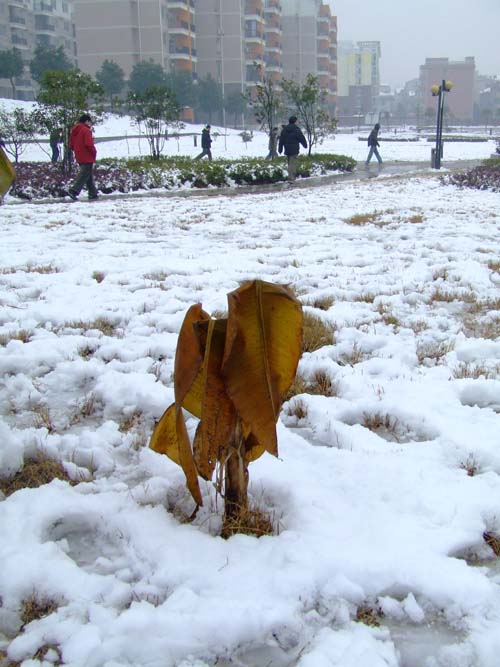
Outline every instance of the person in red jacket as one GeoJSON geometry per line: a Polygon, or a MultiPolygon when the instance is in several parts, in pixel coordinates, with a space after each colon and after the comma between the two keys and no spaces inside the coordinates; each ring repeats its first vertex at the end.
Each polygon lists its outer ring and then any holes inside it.
{"type": "Polygon", "coordinates": [[[70,147],[73,151],[80,168],[78,175],[68,191],[68,195],[75,201],[83,187],[87,187],[89,200],[94,200],[98,198],[98,192],[93,179],[93,167],[96,160],[96,150],[91,129],[91,117],[87,114],[83,114],[79,119],[78,123],[72,128],[70,135],[70,147]]]}

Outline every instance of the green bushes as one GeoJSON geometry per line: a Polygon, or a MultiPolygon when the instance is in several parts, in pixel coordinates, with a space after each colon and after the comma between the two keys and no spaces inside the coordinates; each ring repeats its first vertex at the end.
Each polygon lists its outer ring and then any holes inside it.
{"type": "MultiPolygon", "coordinates": [[[[165,157],[155,160],[149,157],[122,159],[102,159],[95,166],[95,179],[99,190],[104,193],[120,192],[125,193],[143,190],[160,189],[227,187],[238,185],[257,185],[274,183],[287,180],[286,158],[282,157],[269,162],[261,158],[243,158],[235,160],[220,159],[212,161],[196,161],[188,157],[165,157]]],[[[60,171],[57,166],[44,163],[19,163],[17,170],[17,178],[9,194],[25,199],[33,199],[62,196],[68,188],[72,179],[60,171]]],[[[347,156],[331,154],[317,154],[310,156],[299,156],[297,174],[301,178],[323,175],[327,173],[352,171],[356,164],[355,160],[347,156]]]]}

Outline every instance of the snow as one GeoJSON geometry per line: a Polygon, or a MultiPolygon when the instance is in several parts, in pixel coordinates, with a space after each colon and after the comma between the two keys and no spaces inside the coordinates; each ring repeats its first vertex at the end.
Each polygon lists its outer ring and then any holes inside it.
{"type": "MultiPolygon", "coordinates": [[[[0,461],[3,476],[21,468],[23,460],[40,451],[59,458],[78,485],[55,480],[39,489],[21,489],[0,502],[0,652],[27,667],[61,663],[73,667],[262,667],[497,667],[500,644],[500,568],[482,533],[500,534],[500,400],[499,275],[500,235],[499,194],[442,186],[434,174],[348,181],[235,196],[109,197],[94,203],[17,203],[9,198],[1,208],[0,289],[0,461]],[[212,484],[200,481],[205,504],[191,524],[182,520],[194,510],[179,467],[146,447],[153,425],[173,398],[172,375],[177,333],[188,306],[199,301],[209,313],[226,310],[226,293],[253,277],[293,286],[307,310],[336,326],[335,343],[302,356],[298,372],[311,382],[318,370],[332,379],[334,396],[303,394],[284,404],[278,424],[279,459],[266,454],[250,466],[250,500],[272,515],[278,528],[275,536],[219,538],[222,503],[212,484]],[[21,628],[21,602],[32,596],[56,602],[55,611],[21,628]],[[372,609],[379,627],[355,621],[361,609],[372,609]],[[372,214],[373,222],[357,226],[350,219],[357,214],[372,214]],[[310,305],[326,296],[334,300],[326,312],[310,305]],[[297,417],[298,400],[306,416],[297,417]]],[[[428,161],[430,143],[381,144],[388,160],[428,161]]],[[[228,155],[265,153],[264,138],[257,134],[246,147],[235,130],[226,138],[228,155]]],[[[354,135],[338,135],[329,148],[362,160],[367,146],[354,135]]],[[[449,144],[457,159],[476,159],[492,152],[491,144],[449,144]]],[[[99,155],[126,153],[126,143],[98,144],[99,155]]],[[[113,136],[127,128],[109,123],[104,130],[113,136]]],[[[214,153],[220,156],[224,139],[218,136],[214,153]]]]}

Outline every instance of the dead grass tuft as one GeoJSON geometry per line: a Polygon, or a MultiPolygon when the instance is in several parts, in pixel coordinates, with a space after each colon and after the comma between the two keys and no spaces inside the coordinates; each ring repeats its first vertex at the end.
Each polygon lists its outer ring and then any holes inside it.
{"type": "Polygon", "coordinates": [[[333,296],[325,296],[321,297],[317,297],[307,304],[312,307],[324,311],[328,311],[330,307],[334,304],[335,300],[333,296]]]}
{"type": "Polygon", "coordinates": [[[489,260],[487,264],[488,268],[492,271],[495,272],[500,273],[500,260],[489,260]]]}
{"type": "Polygon", "coordinates": [[[118,325],[107,318],[103,317],[99,317],[92,321],[88,321],[78,320],[66,323],[66,326],[73,329],[80,329],[84,331],[97,330],[101,331],[105,336],[114,336],[118,325]]]}
{"type": "Polygon", "coordinates": [[[460,362],[453,370],[453,377],[456,379],[477,379],[481,378],[490,379],[496,379],[500,373],[500,364],[490,368],[483,365],[475,364],[468,362],[460,362]]]}
{"type": "Polygon", "coordinates": [[[287,401],[295,396],[300,394],[307,393],[308,384],[304,377],[297,372],[293,383],[289,389],[286,395],[284,400],[287,401]]]}
{"type": "Polygon", "coordinates": [[[30,263],[25,266],[22,270],[27,273],[32,273],[47,274],[58,273],[59,269],[52,264],[42,265],[34,265],[30,263]]]}
{"type": "Polygon", "coordinates": [[[401,442],[401,425],[398,419],[387,414],[378,412],[373,414],[363,413],[363,426],[371,431],[376,433],[386,439],[390,439],[396,442],[401,442]]]}
{"type": "Polygon", "coordinates": [[[479,464],[475,456],[471,452],[464,461],[461,461],[459,467],[467,472],[467,475],[471,477],[477,475],[480,469],[479,464]]]}
{"type": "Polygon", "coordinates": [[[15,332],[0,335],[0,346],[5,347],[10,341],[14,340],[18,340],[24,343],[28,343],[31,339],[32,334],[33,336],[33,331],[22,329],[15,332]]]}
{"type": "Polygon", "coordinates": [[[39,620],[57,611],[59,604],[54,599],[39,597],[35,592],[32,595],[22,601],[22,606],[20,616],[23,627],[36,620],[39,620]]]}
{"type": "Polygon", "coordinates": [[[318,316],[305,312],[303,320],[303,333],[302,352],[312,352],[324,346],[335,344],[335,339],[336,325],[332,323],[326,323],[318,316]]]}
{"type": "Polygon", "coordinates": [[[491,532],[487,531],[483,533],[483,538],[487,545],[488,544],[494,552],[496,556],[500,556],[500,537],[491,532]]]}
{"type": "Polygon", "coordinates": [[[342,353],[338,358],[337,361],[339,365],[348,366],[353,366],[359,363],[364,360],[366,355],[363,353],[360,347],[357,342],[354,342],[350,351],[342,353]]]}
{"type": "Polygon", "coordinates": [[[58,479],[73,483],[68,474],[60,462],[50,458],[43,453],[39,453],[36,458],[26,460],[22,469],[13,476],[9,478],[0,478],[0,489],[7,497],[19,490],[26,488],[37,488],[49,483],[54,479],[58,479]]]}
{"type": "Polygon", "coordinates": [[[123,417],[119,424],[119,431],[123,433],[127,433],[136,428],[140,424],[143,412],[136,410],[129,415],[123,417]]]}
{"type": "Polygon", "coordinates": [[[380,609],[374,609],[371,607],[362,605],[357,608],[356,613],[355,622],[359,622],[372,627],[380,627],[380,618],[384,615],[380,609]]]}
{"type": "Polygon", "coordinates": [[[101,271],[94,271],[92,274],[92,278],[98,283],[100,283],[104,281],[106,275],[105,272],[101,271]]]}
{"type": "Polygon", "coordinates": [[[439,342],[441,343],[434,342],[417,344],[416,354],[420,364],[423,364],[426,360],[438,363],[443,357],[454,349],[454,342],[452,341],[439,342]]]}
{"type": "Polygon", "coordinates": [[[275,520],[274,516],[263,510],[257,507],[250,507],[246,508],[241,508],[234,518],[225,516],[221,532],[221,537],[225,539],[237,534],[245,534],[259,538],[266,535],[270,536],[279,534],[279,521],[275,520]]]}
{"type": "Polygon", "coordinates": [[[323,370],[318,370],[314,373],[312,381],[308,384],[308,393],[330,397],[338,395],[338,384],[333,382],[329,374],[323,370]]]}
{"type": "Polygon", "coordinates": [[[299,420],[306,418],[308,414],[308,409],[306,404],[300,398],[296,400],[292,401],[288,404],[287,413],[290,416],[295,416],[299,420]]]}
{"type": "Polygon", "coordinates": [[[34,414],[34,426],[37,428],[46,428],[49,434],[55,433],[57,429],[54,423],[52,416],[48,407],[40,404],[33,405],[32,411],[34,414]]]}

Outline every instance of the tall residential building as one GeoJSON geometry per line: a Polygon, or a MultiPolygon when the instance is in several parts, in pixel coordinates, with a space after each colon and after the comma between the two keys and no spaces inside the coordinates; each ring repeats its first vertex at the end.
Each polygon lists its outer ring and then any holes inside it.
{"type": "Polygon", "coordinates": [[[76,31],[78,46],[78,63],[82,70],[93,75],[101,66],[105,58],[120,64],[127,77],[139,61],[151,60],[168,70],[182,70],[195,74],[197,58],[195,44],[195,0],[74,0],[76,31]]]}
{"type": "MultiPolygon", "coordinates": [[[[196,12],[197,18],[197,42],[199,58],[199,77],[211,74],[221,85],[225,95],[235,92],[244,92],[264,76],[266,45],[264,0],[204,0],[197,4],[196,12]]],[[[279,6],[279,2],[268,3],[279,6]]]]}
{"type": "Polygon", "coordinates": [[[332,16],[329,5],[323,0],[281,0],[282,8],[283,48],[283,77],[302,83],[310,73],[318,76],[320,84],[327,93],[331,111],[335,111],[337,90],[336,79],[336,62],[337,40],[336,17],[332,16]]]}
{"type": "MultiPolygon", "coordinates": [[[[76,43],[73,16],[73,0],[0,0],[0,50],[7,50],[15,47],[20,51],[26,66],[24,74],[16,80],[17,94],[18,99],[33,99],[36,87],[29,74],[29,63],[32,58],[35,47],[39,45],[56,48],[62,46],[69,59],[76,65],[76,43]]],[[[9,97],[13,94],[9,80],[0,79],[0,96],[9,97]]]]}
{"type": "Polygon", "coordinates": [[[446,93],[446,107],[456,120],[469,121],[473,119],[475,84],[475,57],[467,57],[462,61],[451,61],[447,58],[426,58],[425,64],[420,67],[420,100],[425,114],[430,110],[437,112],[437,97],[432,97],[431,88],[433,84],[441,84],[442,80],[451,80],[454,85],[450,93],[446,93]]]}
{"type": "Polygon", "coordinates": [[[356,42],[340,41],[338,45],[338,97],[339,115],[346,119],[354,117],[362,118],[367,114],[379,111],[380,79],[380,68],[379,63],[381,56],[380,41],[364,41],[356,42]]]}
{"type": "Polygon", "coordinates": [[[282,32],[282,15],[281,0],[265,0],[264,12],[265,60],[265,71],[267,76],[277,83],[282,79],[283,71],[282,44],[283,35],[282,32]]]}

